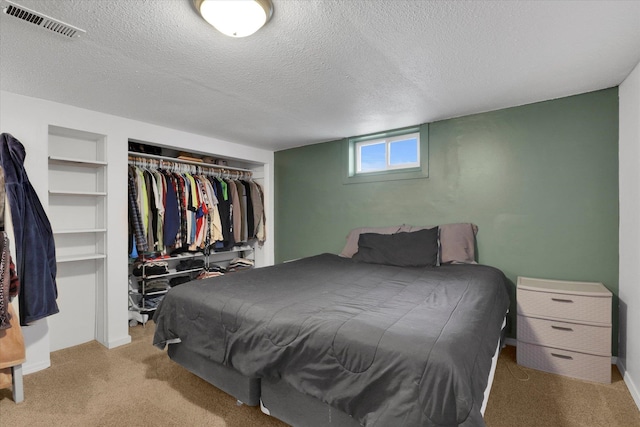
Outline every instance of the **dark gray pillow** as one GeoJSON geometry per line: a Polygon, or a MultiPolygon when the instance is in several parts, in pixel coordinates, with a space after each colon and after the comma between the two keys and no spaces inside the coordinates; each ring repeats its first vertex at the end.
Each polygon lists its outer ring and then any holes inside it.
{"type": "Polygon", "coordinates": [[[438,258],[438,227],[412,232],[401,232],[389,235],[369,233],[360,234],[358,242],[358,251],[352,258],[360,262],[408,267],[415,267],[436,266],[438,258]]]}

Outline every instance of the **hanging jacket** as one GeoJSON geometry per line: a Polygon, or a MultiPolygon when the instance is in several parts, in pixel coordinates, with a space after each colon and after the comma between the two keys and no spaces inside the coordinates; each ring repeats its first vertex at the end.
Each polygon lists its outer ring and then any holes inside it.
{"type": "Polygon", "coordinates": [[[165,203],[165,210],[163,230],[164,234],[164,246],[174,246],[180,227],[180,214],[177,195],[174,180],[168,173],[165,176],[167,184],[165,203]]]}
{"type": "Polygon", "coordinates": [[[24,326],[35,321],[59,312],[56,302],[57,296],[55,247],[51,225],[38,197],[28,178],[24,165],[24,161],[26,154],[24,146],[10,134],[2,133],[0,137],[0,162],[4,170],[6,193],[11,213],[16,250],[15,258],[17,274],[21,282],[19,297],[20,324],[24,326]]]}

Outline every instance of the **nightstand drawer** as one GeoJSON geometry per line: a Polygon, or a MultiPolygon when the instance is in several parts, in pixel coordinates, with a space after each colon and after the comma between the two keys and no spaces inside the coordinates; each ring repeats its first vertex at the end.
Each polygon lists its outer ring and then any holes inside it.
{"type": "Polygon", "coordinates": [[[573,323],[561,322],[529,317],[517,316],[517,334],[518,342],[523,341],[527,343],[559,348],[593,354],[603,356],[610,356],[611,350],[611,327],[607,326],[595,326],[573,323]]]}
{"type": "Polygon", "coordinates": [[[547,292],[534,291],[523,289],[518,289],[517,299],[518,311],[518,315],[549,317],[560,319],[582,321],[607,325],[611,324],[611,297],[598,297],[547,292]]]}
{"type": "Polygon", "coordinates": [[[610,357],[593,355],[562,350],[525,343],[519,341],[517,348],[517,356],[518,364],[531,368],[540,370],[556,374],[609,384],[611,381],[611,361],[610,357]]]}

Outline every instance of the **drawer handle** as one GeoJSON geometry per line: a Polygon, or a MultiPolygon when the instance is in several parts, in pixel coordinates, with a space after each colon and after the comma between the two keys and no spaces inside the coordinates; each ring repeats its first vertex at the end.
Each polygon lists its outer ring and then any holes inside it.
{"type": "Polygon", "coordinates": [[[568,327],[563,327],[559,326],[551,325],[551,328],[558,330],[565,331],[573,331],[573,329],[568,327]]]}
{"type": "Polygon", "coordinates": [[[552,301],[553,301],[565,303],[573,303],[573,300],[568,299],[552,298],[551,297],[552,301]]]}
{"type": "Polygon", "coordinates": [[[552,356],[563,359],[572,360],[573,358],[573,357],[565,355],[563,355],[555,353],[551,353],[552,356]]]}

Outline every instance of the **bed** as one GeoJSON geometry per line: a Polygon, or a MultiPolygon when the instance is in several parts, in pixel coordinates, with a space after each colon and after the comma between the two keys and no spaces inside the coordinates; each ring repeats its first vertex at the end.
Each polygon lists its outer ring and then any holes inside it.
{"type": "MultiPolygon", "coordinates": [[[[500,270],[488,266],[469,264],[441,264],[440,259],[432,265],[402,266],[329,254],[323,254],[287,263],[184,284],[170,290],[156,312],[154,345],[165,349],[173,360],[248,405],[261,405],[264,411],[294,426],[466,426],[483,426],[483,403],[509,303],[508,282],[500,270]]],[[[413,252],[422,248],[411,246],[413,252]]]]}

